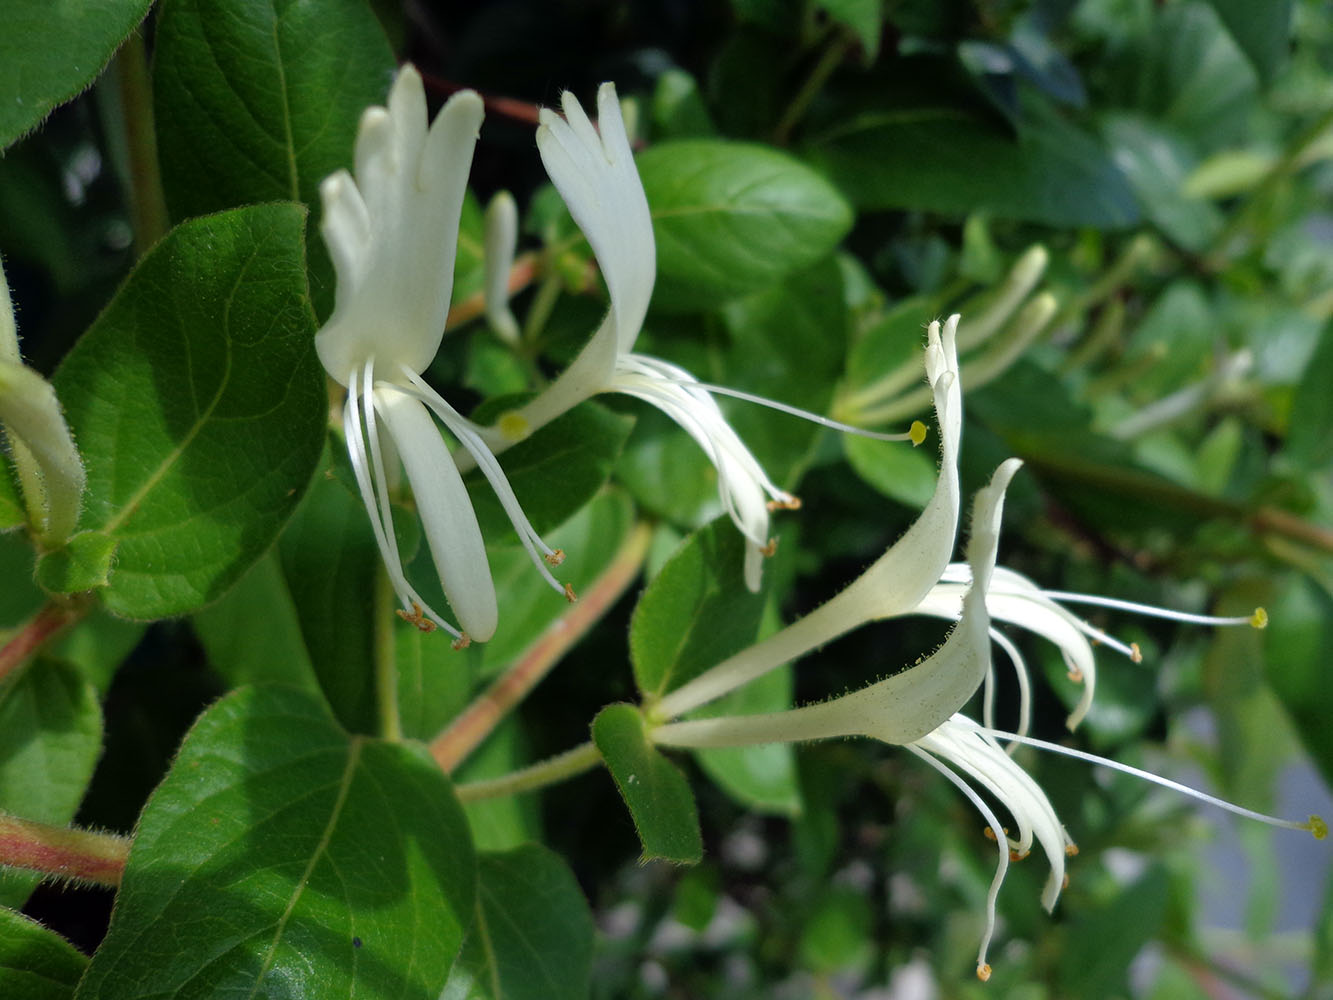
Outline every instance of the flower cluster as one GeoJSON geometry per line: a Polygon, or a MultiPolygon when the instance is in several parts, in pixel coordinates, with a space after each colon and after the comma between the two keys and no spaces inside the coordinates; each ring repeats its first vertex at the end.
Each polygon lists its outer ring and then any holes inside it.
{"type": "MultiPolygon", "coordinates": [[[[536,140],[543,163],[595,255],[608,292],[609,310],[580,354],[548,388],[489,427],[467,420],[424,380],[423,373],[439,347],[449,306],[457,236],[466,181],[483,113],[481,98],[467,90],[452,97],[429,126],[421,78],[408,66],[397,77],[386,108],[370,108],[362,119],[352,175],[341,171],[323,181],[323,230],[338,276],[336,309],[316,339],[319,356],[331,377],[347,389],[344,428],[351,464],[404,618],[424,628],[442,626],[463,642],[491,638],[500,618],[483,539],[459,468],[460,454],[488,480],[539,569],[554,590],[573,596],[547,569],[563,558],[533,531],[495,455],[596,393],[625,393],[662,410],[694,439],[716,469],[720,504],[746,539],[745,583],[758,590],[773,508],[798,507],[798,499],[772,481],[723,416],[714,394],[745,395],[704,383],[674,364],[633,351],[648,311],[657,267],[652,221],[614,87],[605,83],[597,94],[598,126],[567,93],[560,114],[543,110],[536,140]],[[402,464],[456,628],[425,602],[407,578],[394,536],[392,489],[402,464]],[[460,446],[451,453],[436,420],[460,446]]],[[[995,926],[996,897],[1010,861],[1040,845],[1051,869],[1041,902],[1053,908],[1065,881],[1065,857],[1075,848],[1044,792],[1009,753],[1013,742],[1086,756],[1027,736],[1031,684],[1018,649],[994,624],[1009,622],[1056,643],[1083,695],[1067,722],[1075,728],[1092,704],[1096,674],[1093,641],[1138,659],[1137,647],[1119,642],[1067,610],[1064,603],[1092,602],[1137,612],[1172,613],[1083,595],[1050,592],[996,563],[1005,490],[1022,463],[1006,460],[974,500],[966,562],[953,563],[962,504],[958,464],[963,408],[956,316],[929,325],[924,356],[925,386],[939,429],[940,469],[933,495],[914,524],[845,590],[819,608],[644,707],[655,743],[683,747],[710,747],[862,736],[905,747],[955,784],[979,810],[1000,847],[976,968],[988,978],[987,948],[995,926]],[[909,614],[941,617],[957,622],[944,644],[909,668],[847,695],[780,713],[675,720],[866,622],[909,614]],[[1012,660],[1021,695],[1017,733],[995,728],[992,641],[1012,660]],[[1003,805],[1015,821],[1012,839],[980,792],[1003,805]],[[983,692],[982,723],[961,713],[979,689],[983,692]]],[[[508,308],[505,275],[513,258],[517,228],[513,201],[502,195],[487,212],[487,315],[504,341],[517,342],[518,326],[508,308]]],[[[1003,308],[1016,308],[1046,264],[1044,252],[1029,255],[1003,308]]],[[[1210,624],[1265,624],[1261,611],[1251,618],[1219,619],[1172,615],[1210,624]]],[[[1018,325],[1040,330],[1053,305],[1038,298],[1039,315],[1018,325]]],[[[1321,820],[1273,823],[1324,833],[1321,820]]],[[[924,424],[905,435],[878,435],[921,442],[924,424]]]]}

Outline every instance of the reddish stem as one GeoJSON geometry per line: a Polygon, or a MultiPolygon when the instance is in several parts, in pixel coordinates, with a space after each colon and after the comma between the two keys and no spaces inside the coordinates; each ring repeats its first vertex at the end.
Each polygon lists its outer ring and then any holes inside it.
{"type": "Polygon", "coordinates": [[[0,682],[23,664],[45,643],[67,627],[83,617],[83,610],[78,606],[50,603],[44,607],[13,636],[0,650],[0,682]]]}
{"type": "Polygon", "coordinates": [[[65,879],[91,882],[115,888],[120,884],[130,846],[129,838],[43,824],[0,813],[0,865],[22,868],[65,879]]]}

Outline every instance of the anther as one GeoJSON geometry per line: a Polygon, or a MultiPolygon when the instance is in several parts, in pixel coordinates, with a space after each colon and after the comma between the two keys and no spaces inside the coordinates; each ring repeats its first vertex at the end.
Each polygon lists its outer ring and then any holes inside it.
{"type": "Polygon", "coordinates": [[[1131,658],[1132,662],[1137,663],[1141,663],[1143,660],[1142,652],[1139,646],[1136,642],[1130,644],[1131,658]]]}
{"type": "Polygon", "coordinates": [[[1012,848],[1009,853],[1010,862],[1019,862],[1025,859],[1029,856],[1030,852],[1021,852],[1012,848]]]}
{"type": "Polygon", "coordinates": [[[1065,873],[1062,880],[1062,891],[1067,890],[1070,884],[1070,875],[1067,873],[1065,873]]]}
{"type": "Polygon", "coordinates": [[[1077,856],[1079,853],[1079,849],[1076,844],[1070,843],[1065,846],[1065,854],[1070,857],[1077,856]]]}
{"type": "Polygon", "coordinates": [[[424,633],[429,634],[437,628],[436,624],[424,614],[422,607],[417,603],[413,601],[411,612],[396,608],[396,614],[403,620],[424,633]]]}
{"type": "Polygon", "coordinates": [[[1067,676],[1070,681],[1077,684],[1084,682],[1084,673],[1076,667],[1070,667],[1067,676]]]}
{"type": "Polygon", "coordinates": [[[771,511],[782,510],[799,510],[802,506],[802,502],[800,498],[790,494],[778,499],[769,500],[766,504],[767,509],[771,511]]]}
{"type": "Polygon", "coordinates": [[[466,648],[471,645],[471,640],[467,633],[463,631],[452,643],[452,648],[457,651],[466,648]]]}
{"type": "Polygon", "coordinates": [[[575,603],[577,600],[577,596],[571,584],[566,582],[564,585],[564,593],[566,598],[569,603],[575,603]]]}
{"type": "Polygon", "coordinates": [[[928,434],[928,429],[924,422],[916,419],[911,425],[908,432],[908,438],[914,446],[919,446],[924,442],[928,434]]]}
{"type": "Polygon", "coordinates": [[[552,566],[558,566],[562,564],[565,558],[565,552],[561,549],[557,548],[552,552],[544,557],[545,561],[552,566]]]}
{"type": "Polygon", "coordinates": [[[769,539],[767,545],[760,547],[760,551],[763,556],[771,558],[776,554],[778,541],[776,537],[769,539]]]}
{"type": "Polygon", "coordinates": [[[1256,629],[1266,629],[1269,619],[1266,610],[1262,607],[1257,607],[1254,612],[1249,621],[1252,627],[1256,629]]]}
{"type": "Polygon", "coordinates": [[[1306,827],[1317,840],[1324,840],[1328,834],[1328,828],[1327,824],[1323,818],[1317,815],[1311,815],[1306,825],[1306,827]]]}
{"type": "Polygon", "coordinates": [[[988,982],[991,976],[992,972],[991,966],[987,963],[982,963],[977,966],[976,974],[978,979],[982,982],[988,982]]]}
{"type": "MultiPolygon", "coordinates": [[[[988,839],[992,841],[997,841],[997,834],[993,827],[987,827],[983,829],[983,835],[988,839]]],[[[1007,838],[1008,828],[1003,828],[1002,832],[1007,838]]]]}

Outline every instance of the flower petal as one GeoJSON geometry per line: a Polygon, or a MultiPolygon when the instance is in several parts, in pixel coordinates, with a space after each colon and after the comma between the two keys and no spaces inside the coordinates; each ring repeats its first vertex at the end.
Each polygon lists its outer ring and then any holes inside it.
{"type": "Polygon", "coordinates": [[[494,635],[498,618],[496,596],[482,537],[469,495],[451,455],[427,408],[418,399],[383,383],[374,390],[376,409],[385,421],[401,457],[422,520],[426,538],[446,596],[464,632],[474,641],[485,641],[494,635]]]}

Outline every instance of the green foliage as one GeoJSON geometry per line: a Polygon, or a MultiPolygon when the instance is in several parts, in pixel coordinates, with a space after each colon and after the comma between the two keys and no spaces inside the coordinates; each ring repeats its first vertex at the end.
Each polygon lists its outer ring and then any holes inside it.
{"type": "Polygon", "coordinates": [[[604,708],[594,720],[592,728],[593,740],[632,817],[642,845],[644,860],[661,859],[680,864],[695,864],[701,859],[703,848],[695,800],[684,775],[656,749],[648,737],[643,716],[633,705],[619,704],[604,708]]]}
{"type": "Polygon", "coordinates": [[[295,993],[437,998],[469,924],[475,902],[475,866],[465,821],[447,781],[424,754],[412,748],[347,735],[309,695],[283,688],[242,688],[205,712],[188,735],[171,770],[143,811],[109,933],[79,986],[78,998],[123,997],[133,992],[175,995],[186,989],[214,993],[291,991],[295,993]]]}
{"type": "Polygon", "coordinates": [[[87,965],[87,959],[67,942],[38,923],[12,911],[0,909],[0,989],[7,996],[29,1000],[70,1000],[80,977],[87,965]]]}
{"type": "Polygon", "coordinates": [[[504,851],[478,855],[478,910],[462,954],[440,1000],[578,1000],[589,995],[594,926],[592,916],[571,871],[558,855],[535,843],[504,851]]]}
{"type": "Polygon", "coordinates": [[[745,543],[728,520],[718,519],[689,537],[660,571],[638,601],[631,623],[629,643],[636,681],[645,699],[659,698],[754,641],[764,603],[764,594],[748,592],[743,577],[745,543]]]}
{"type": "Polygon", "coordinates": [[[653,215],[659,267],[656,301],[670,309],[710,304],[771,285],[781,278],[824,257],[849,230],[853,216],[846,202],[824,178],[785,154],[764,147],[705,140],[683,140],[654,146],[636,160],[653,215]]]}
{"type": "Polygon", "coordinates": [[[80,527],[105,534],[117,543],[114,566],[101,598],[119,615],[147,618],[183,613],[216,599],[268,548],[306,485],[318,454],[324,399],[311,343],[312,318],[305,292],[301,231],[304,214],[294,205],[272,205],[241,209],[183,224],[147,255],[99,319],[64,360],[54,380],[87,466],[88,492],[80,527]]]}
{"type": "Polygon", "coordinates": [[[5,9],[6,30],[0,41],[0,92],[10,98],[0,102],[0,147],[8,146],[43,120],[53,108],[78,94],[96,79],[119,45],[142,22],[152,0],[110,0],[92,5],[52,5],[42,0],[13,0],[5,9]]]}

